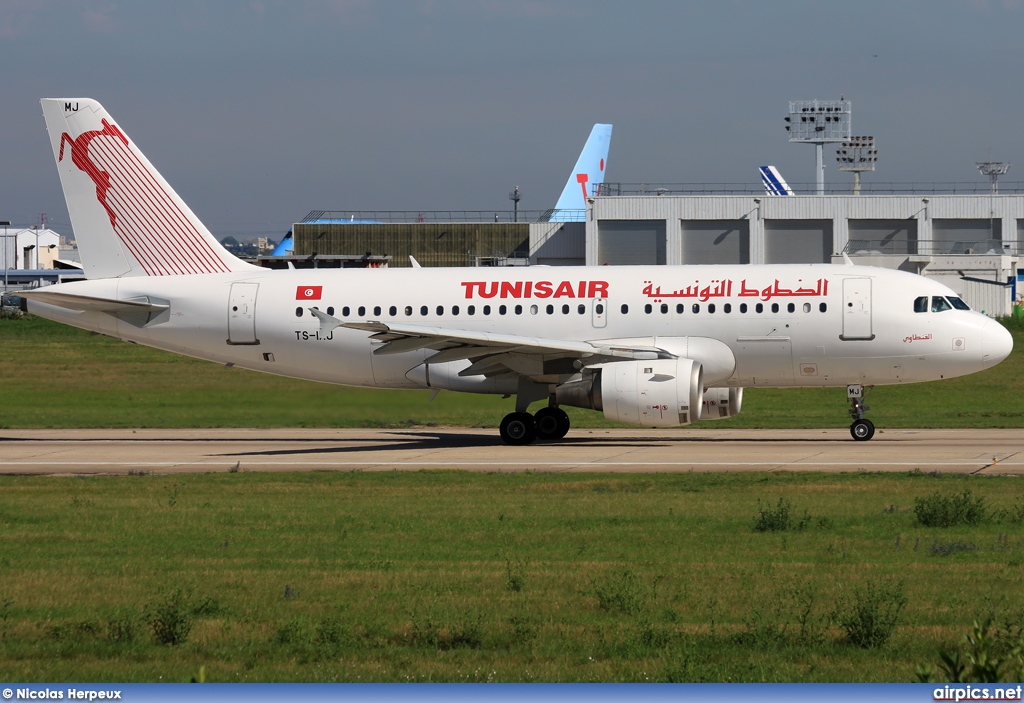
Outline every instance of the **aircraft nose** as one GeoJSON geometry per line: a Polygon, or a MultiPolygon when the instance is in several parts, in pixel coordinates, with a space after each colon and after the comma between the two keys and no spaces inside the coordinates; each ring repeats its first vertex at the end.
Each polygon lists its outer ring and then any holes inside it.
{"type": "Polygon", "coordinates": [[[1001,362],[1011,353],[1013,346],[1013,338],[1009,331],[1001,324],[994,320],[990,320],[982,327],[982,360],[983,368],[987,369],[1001,362]]]}

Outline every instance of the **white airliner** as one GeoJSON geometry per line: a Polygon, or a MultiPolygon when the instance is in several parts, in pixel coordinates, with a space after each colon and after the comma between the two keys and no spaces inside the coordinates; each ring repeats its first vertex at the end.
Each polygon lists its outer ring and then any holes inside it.
{"type": "Polygon", "coordinates": [[[266,270],[234,258],[223,248],[98,103],[87,99],[44,99],[42,106],[87,279],[25,293],[30,313],[140,344],[263,372],[345,385],[516,395],[516,409],[499,424],[502,438],[510,445],[563,438],[570,426],[562,405],[602,410],[608,419],[650,427],[668,427],[733,416],[740,412],[743,387],[848,387],[853,438],[869,440],[875,428],[864,416],[863,391],[866,386],[927,381],[969,374],[993,366],[1011,353],[1012,338],[1000,324],[968,308],[951,289],[934,281],[899,271],[849,265],[787,265],[266,270]],[[526,411],[538,400],[547,404],[533,415],[526,411]]]}

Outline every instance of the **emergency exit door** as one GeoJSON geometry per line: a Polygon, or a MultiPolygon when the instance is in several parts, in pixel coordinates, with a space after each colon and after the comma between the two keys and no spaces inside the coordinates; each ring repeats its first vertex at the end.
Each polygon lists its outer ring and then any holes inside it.
{"type": "Polygon", "coordinates": [[[871,278],[845,278],[843,284],[843,331],[840,339],[845,340],[869,340],[874,338],[872,327],[871,278]]]}
{"type": "Polygon", "coordinates": [[[231,287],[229,300],[228,315],[228,336],[227,343],[233,345],[255,345],[259,344],[256,334],[255,319],[255,305],[259,283],[234,283],[231,287]]]}

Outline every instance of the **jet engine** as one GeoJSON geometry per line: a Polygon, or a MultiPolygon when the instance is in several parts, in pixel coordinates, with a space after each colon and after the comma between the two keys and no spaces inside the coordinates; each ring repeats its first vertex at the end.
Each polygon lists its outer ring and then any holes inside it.
{"type": "Polygon", "coordinates": [[[743,388],[709,388],[704,391],[700,421],[732,418],[739,414],[742,408],[743,388]]]}
{"type": "Polygon", "coordinates": [[[701,364],[691,359],[678,358],[608,363],[577,381],[564,384],[556,389],[556,402],[566,405],[603,410],[605,417],[611,420],[649,427],[664,427],[688,425],[700,419],[703,396],[703,372],[701,364]]]}

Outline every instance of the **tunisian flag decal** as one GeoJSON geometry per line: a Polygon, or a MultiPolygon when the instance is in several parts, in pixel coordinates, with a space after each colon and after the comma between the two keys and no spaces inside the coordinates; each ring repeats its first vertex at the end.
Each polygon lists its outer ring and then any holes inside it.
{"type": "Polygon", "coordinates": [[[322,286],[298,286],[296,293],[296,300],[320,300],[322,296],[322,286]]]}

